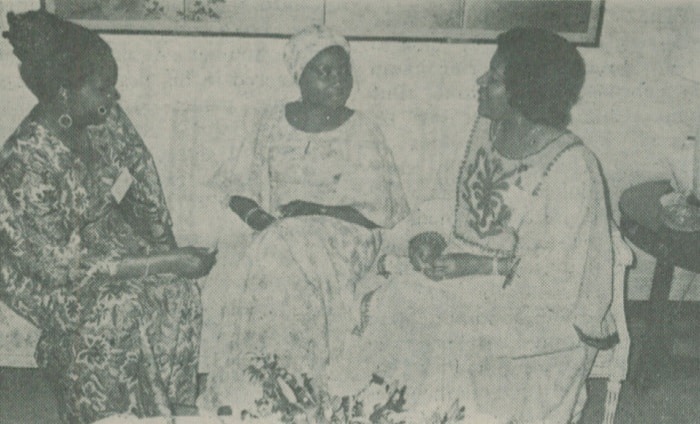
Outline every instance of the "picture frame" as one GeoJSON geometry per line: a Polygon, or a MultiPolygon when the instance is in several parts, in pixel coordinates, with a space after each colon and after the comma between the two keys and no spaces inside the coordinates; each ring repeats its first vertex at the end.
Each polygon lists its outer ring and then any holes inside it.
{"type": "Polygon", "coordinates": [[[556,31],[577,45],[598,46],[604,11],[604,0],[384,0],[380,2],[375,0],[43,0],[42,4],[51,12],[101,32],[189,35],[221,35],[275,37],[287,37],[306,25],[325,24],[344,34],[351,40],[378,40],[493,43],[498,34],[514,26],[537,26],[556,31]]]}

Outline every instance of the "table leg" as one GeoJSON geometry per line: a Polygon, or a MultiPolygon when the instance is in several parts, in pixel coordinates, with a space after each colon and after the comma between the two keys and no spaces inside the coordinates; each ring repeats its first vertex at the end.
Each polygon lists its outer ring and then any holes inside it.
{"type": "Polygon", "coordinates": [[[647,320],[648,333],[644,339],[639,360],[639,371],[632,379],[645,387],[653,386],[657,383],[659,378],[669,372],[670,368],[669,360],[670,356],[671,339],[669,332],[670,327],[669,298],[674,269],[674,265],[662,259],[658,259],[655,266],[652,282],[647,320]]]}

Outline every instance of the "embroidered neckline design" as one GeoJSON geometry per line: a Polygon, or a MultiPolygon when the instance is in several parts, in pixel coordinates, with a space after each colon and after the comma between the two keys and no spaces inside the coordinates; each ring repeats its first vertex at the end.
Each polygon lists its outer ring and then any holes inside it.
{"type": "MultiPolygon", "coordinates": [[[[503,194],[513,186],[521,188],[521,174],[529,169],[529,165],[517,160],[512,161],[521,163],[512,169],[506,171],[502,160],[498,157],[498,153],[494,151],[489,155],[486,148],[482,146],[477,149],[473,163],[467,163],[481,118],[477,118],[470,133],[464,157],[460,169],[457,184],[453,232],[455,237],[466,243],[477,247],[498,256],[506,256],[512,253],[502,249],[483,245],[477,241],[464,238],[457,231],[457,223],[460,202],[464,202],[469,212],[468,226],[481,238],[503,234],[512,215],[511,209],[504,202],[503,194]]],[[[544,180],[553,166],[565,152],[574,147],[584,145],[577,139],[567,144],[556,153],[546,165],[537,183],[530,193],[533,196],[537,196],[544,180]]],[[[556,138],[541,151],[546,150],[565,135],[571,133],[567,131],[556,138]]]]}
{"type": "Polygon", "coordinates": [[[460,195],[469,208],[470,214],[468,225],[481,237],[496,235],[502,233],[512,214],[510,207],[505,203],[503,194],[510,189],[511,185],[518,181],[512,181],[514,176],[520,174],[528,169],[527,165],[521,164],[510,170],[505,170],[502,160],[488,155],[484,146],[477,150],[474,162],[468,165],[465,179],[461,182],[460,195]]]}

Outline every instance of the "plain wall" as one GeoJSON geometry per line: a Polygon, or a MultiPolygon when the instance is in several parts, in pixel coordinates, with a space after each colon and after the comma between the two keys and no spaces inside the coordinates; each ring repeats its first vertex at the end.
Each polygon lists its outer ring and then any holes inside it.
{"type": "MultiPolygon", "coordinates": [[[[295,99],[299,95],[285,68],[281,54],[285,40],[264,38],[105,35],[120,65],[118,88],[122,95],[122,103],[156,158],[181,242],[205,242],[202,233],[216,228],[197,199],[202,196],[200,185],[248,132],[257,112],[261,107],[295,99]]],[[[697,36],[698,9],[689,1],[608,1],[604,18],[600,47],[580,49],[587,65],[587,79],[579,104],[574,108],[572,128],[599,156],[608,180],[616,218],[618,197],[626,187],[649,179],[670,178],[668,157],[680,173],[690,170],[688,135],[694,134],[698,121],[700,85],[687,79],[689,62],[698,57],[697,36]]],[[[462,44],[360,41],[351,44],[356,85],[349,104],[374,116],[383,129],[397,161],[412,206],[432,197],[452,196],[456,171],[476,110],[476,79],[488,66],[494,44],[462,44]]],[[[17,63],[7,42],[1,41],[0,50],[0,137],[8,137],[35,102],[18,76],[17,63]]],[[[630,273],[629,296],[638,300],[648,297],[654,260],[639,253],[637,267],[630,273]]],[[[671,296],[700,300],[700,285],[690,283],[695,275],[678,272],[671,296]]],[[[39,1],[5,0],[0,11],[27,9],[39,1]]],[[[4,18],[0,28],[6,29],[4,18]]]]}

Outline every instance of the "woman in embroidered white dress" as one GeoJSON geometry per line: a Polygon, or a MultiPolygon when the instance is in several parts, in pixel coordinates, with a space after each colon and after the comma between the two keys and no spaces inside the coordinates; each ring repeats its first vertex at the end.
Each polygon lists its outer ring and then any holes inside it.
{"type": "Polygon", "coordinates": [[[276,354],[291,371],[307,373],[322,381],[332,357],[344,348],[343,338],[335,335],[349,334],[356,320],[350,319],[356,282],[372,267],[381,244],[380,229],[391,227],[408,213],[408,208],[392,155],[379,128],[366,115],[345,106],[353,85],[348,44],[344,37],[315,24],[292,37],[285,47],[285,60],[301,92],[301,99],[269,111],[262,121],[255,139],[216,173],[213,183],[230,197],[229,206],[245,223],[258,232],[230,278],[208,282],[203,294],[205,321],[202,353],[210,371],[208,389],[200,401],[204,410],[230,404],[235,408],[252,406],[256,392],[246,391],[244,370],[256,355],[276,354]]]}
{"type": "Polygon", "coordinates": [[[406,385],[407,408],[416,412],[444,410],[456,400],[465,407],[465,415],[485,414],[502,422],[576,423],[585,401],[585,382],[597,349],[614,342],[614,331],[606,316],[612,298],[612,252],[608,210],[603,180],[596,158],[580,139],[566,129],[585,77],[584,62],[574,46],[558,35],[539,29],[514,29],[498,36],[498,47],[487,72],[479,77],[479,117],[472,132],[458,180],[454,227],[451,235],[429,232],[416,235],[409,243],[409,258],[413,268],[394,275],[375,291],[362,321],[363,330],[351,358],[358,379],[373,372],[406,385]]]}

